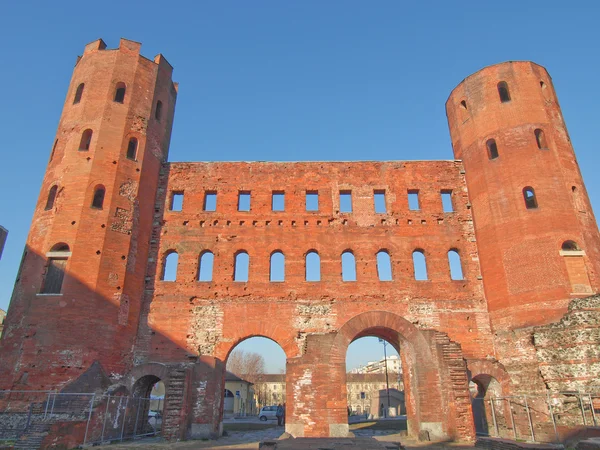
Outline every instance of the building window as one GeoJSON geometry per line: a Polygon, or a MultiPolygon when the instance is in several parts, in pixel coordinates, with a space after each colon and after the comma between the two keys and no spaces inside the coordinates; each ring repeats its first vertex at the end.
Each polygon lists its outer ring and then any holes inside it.
{"type": "Polygon", "coordinates": [[[426,264],[426,260],[423,249],[418,249],[413,252],[413,264],[414,274],[415,280],[422,281],[428,280],[427,269],[426,264]]]}
{"type": "Polygon", "coordinates": [[[159,121],[161,120],[162,112],[162,103],[159,99],[159,101],[157,101],[155,112],[155,118],[158,122],[159,121]]]}
{"type": "Polygon", "coordinates": [[[240,191],[238,194],[238,211],[250,211],[251,205],[251,192],[249,191],[240,191]]]}
{"type": "Polygon", "coordinates": [[[182,209],[184,198],[184,192],[182,191],[176,191],[172,192],[171,197],[170,210],[178,212],[178,211],[182,211],[182,209]]]}
{"type": "Polygon", "coordinates": [[[502,103],[509,102],[511,99],[508,86],[506,82],[502,81],[503,82],[499,82],[497,86],[500,99],[502,103]]]}
{"type": "Polygon", "coordinates": [[[495,140],[494,139],[490,139],[486,142],[486,146],[488,154],[488,158],[491,160],[498,158],[499,155],[497,145],[495,140]]]}
{"type": "Polygon", "coordinates": [[[55,185],[50,188],[48,195],[47,200],[45,207],[45,210],[50,210],[53,208],[57,192],[58,187],[59,186],[55,185]]]}
{"type": "Polygon", "coordinates": [[[216,211],[217,193],[216,191],[207,191],[206,193],[205,191],[203,210],[208,212],[212,212],[216,211]]]}
{"type": "Polygon", "coordinates": [[[134,137],[132,137],[129,141],[126,155],[127,159],[133,160],[135,161],[137,157],[138,140],[134,137]]]}
{"type": "Polygon", "coordinates": [[[116,86],[114,98],[114,102],[120,103],[124,103],[125,96],[126,90],[126,86],[123,82],[119,82],[116,86]]]}
{"type": "Polygon", "coordinates": [[[464,279],[460,257],[459,252],[455,249],[451,249],[448,253],[448,259],[451,278],[453,280],[462,280],[464,279]]]}
{"type": "Polygon", "coordinates": [[[208,282],[212,281],[213,273],[214,257],[213,253],[207,250],[200,255],[199,262],[198,277],[198,281],[204,282],[208,282]]]}
{"type": "Polygon", "coordinates": [[[284,211],[285,209],[285,195],[284,191],[273,191],[272,194],[272,211],[284,211]]]}
{"type": "Polygon", "coordinates": [[[247,282],[249,278],[249,256],[247,252],[243,251],[239,251],[235,256],[234,271],[234,281],[239,282],[247,282]]]}
{"type": "Polygon", "coordinates": [[[408,200],[409,210],[414,211],[419,211],[420,209],[419,192],[420,191],[412,189],[414,190],[408,190],[408,200]]]}
{"type": "Polygon", "coordinates": [[[69,246],[63,243],[54,245],[47,255],[49,259],[41,290],[41,293],[46,294],[60,294],[61,292],[67,262],[68,258],[71,254],[69,246]]]}
{"type": "Polygon", "coordinates": [[[538,205],[534,189],[531,187],[525,187],[522,192],[523,192],[523,195],[525,203],[527,209],[534,209],[538,207],[538,205]]]}
{"type": "Polygon", "coordinates": [[[163,281],[176,281],[177,276],[178,260],[178,253],[174,250],[170,250],[166,252],[164,259],[161,280],[163,281]]]}
{"type": "Polygon", "coordinates": [[[375,190],[374,193],[374,199],[375,213],[379,213],[384,214],[387,212],[385,195],[385,191],[383,190],[375,190]]]}
{"type": "Polygon", "coordinates": [[[536,129],[534,132],[538,149],[543,150],[547,150],[548,146],[546,140],[544,131],[540,129],[536,129]]]}
{"type": "Polygon", "coordinates": [[[270,259],[270,282],[283,282],[285,279],[285,257],[283,253],[279,250],[272,253],[270,259]]]}
{"type": "Polygon", "coordinates": [[[392,281],[392,277],[391,262],[389,254],[386,250],[381,250],[376,254],[377,262],[377,266],[378,276],[380,281],[392,281]]]}
{"type": "Polygon", "coordinates": [[[58,139],[56,139],[52,148],[50,158],[50,163],[53,160],[55,153],[58,142],[58,139]]]}
{"type": "Polygon", "coordinates": [[[319,200],[318,191],[306,191],[306,211],[318,211],[319,209],[319,200]]]}
{"type": "Polygon", "coordinates": [[[93,132],[91,129],[86,129],[82,134],[81,141],[80,139],[79,151],[87,151],[90,149],[93,132]]]}
{"type": "Polygon", "coordinates": [[[73,104],[78,104],[81,100],[84,88],[84,83],[81,83],[77,88],[73,102],[73,104]]]}
{"type": "Polygon", "coordinates": [[[316,251],[312,250],[307,253],[305,259],[305,277],[306,281],[317,282],[321,280],[320,267],[320,259],[319,255],[316,251]]]}
{"type": "Polygon", "coordinates": [[[340,191],[340,212],[343,213],[352,213],[352,198],[351,191],[340,191]]]}
{"type": "Polygon", "coordinates": [[[103,208],[103,203],[105,195],[105,190],[104,186],[100,185],[95,187],[93,198],[91,206],[92,208],[101,209],[103,208]]]}
{"type": "Polygon", "coordinates": [[[443,212],[447,213],[454,212],[452,200],[452,191],[450,190],[442,190],[441,193],[442,204],[443,208],[443,212]]]}
{"type": "Polygon", "coordinates": [[[348,250],[343,252],[341,256],[342,268],[342,281],[346,282],[351,281],[356,281],[356,268],[355,257],[351,251],[348,250]]]}

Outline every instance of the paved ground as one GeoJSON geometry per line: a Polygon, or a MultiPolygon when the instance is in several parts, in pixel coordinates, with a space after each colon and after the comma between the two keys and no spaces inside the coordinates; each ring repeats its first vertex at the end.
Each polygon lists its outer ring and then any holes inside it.
{"type": "MultiPolygon", "coordinates": [[[[257,423],[253,421],[248,421],[244,423],[224,423],[228,435],[215,440],[197,440],[172,443],[168,443],[158,438],[149,439],[97,447],[95,449],[113,450],[136,449],[165,450],[184,450],[214,448],[220,450],[256,450],[261,440],[276,440],[283,434],[284,429],[271,423],[257,423]]],[[[347,440],[342,447],[349,449],[354,448],[369,448],[364,440],[360,443],[360,439],[371,438],[383,442],[400,442],[408,449],[414,449],[418,450],[428,448],[439,450],[451,449],[456,450],[473,449],[471,445],[466,445],[442,443],[438,444],[420,443],[408,440],[405,435],[405,421],[391,421],[387,423],[381,421],[350,425],[357,439],[352,448],[347,440]]],[[[306,442],[300,447],[300,442],[290,439],[285,442],[286,448],[293,449],[310,448],[306,442]]],[[[336,447],[334,441],[332,447],[336,447]]],[[[339,446],[343,442],[338,442],[339,446]]]]}

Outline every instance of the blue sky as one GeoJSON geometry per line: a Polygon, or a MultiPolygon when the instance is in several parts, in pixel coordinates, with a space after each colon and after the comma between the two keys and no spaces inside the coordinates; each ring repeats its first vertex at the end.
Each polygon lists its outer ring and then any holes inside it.
{"type": "Polygon", "coordinates": [[[10,233],[0,264],[0,308],[6,309],[76,56],[82,53],[85,44],[101,37],[112,49],[121,36],[142,42],[142,53],[149,58],[161,52],[175,68],[174,77],[180,84],[169,160],[342,160],[453,159],[444,106],[450,91],[467,76],[485,66],[508,60],[532,60],[547,67],[553,79],[593,206],[600,210],[600,179],[594,173],[600,161],[596,137],[599,120],[600,91],[596,88],[600,67],[600,2],[530,1],[419,1],[260,1],[128,2],[108,0],[98,3],[68,1],[50,2],[3,2],[0,18],[0,38],[3,60],[0,83],[4,86],[0,119],[2,126],[2,161],[0,168],[0,222],[10,233]]]}

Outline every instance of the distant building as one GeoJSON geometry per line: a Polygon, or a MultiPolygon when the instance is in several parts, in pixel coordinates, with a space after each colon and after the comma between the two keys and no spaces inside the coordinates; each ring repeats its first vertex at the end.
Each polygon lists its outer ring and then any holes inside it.
{"type": "Polygon", "coordinates": [[[8,232],[4,227],[0,226],[0,259],[1,259],[5,243],[7,238],[8,232]]]}
{"type": "MultiPolygon", "coordinates": [[[[380,417],[380,406],[382,402],[387,410],[387,400],[386,379],[384,373],[348,373],[346,377],[348,404],[353,414],[362,414],[366,412],[375,417],[380,417]]],[[[258,410],[263,406],[275,405],[285,402],[286,384],[286,374],[266,374],[261,376],[261,381],[257,381],[254,385],[258,410]]],[[[390,392],[390,405],[399,414],[405,414],[403,383],[401,377],[396,373],[389,372],[388,377],[390,392]]]]}
{"type": "Polygon", "coordinates": [[[228,371],[227,370],[225,378],[224,407],[224,416],[242,416],[257,414],[254,389],[253,384],[248,381],[243,379],[228,371]]]}
{"type": "Polygon", "coordinates": [[[385,367],[387,361],[387,369],[390,383],[392,379],[399,382],[400,390],[403,390],[402,369],[401,361],[398,355],[393,356],[388,356],[386,360],[382,358],[381,360],[368,362],[365,366],[361,366],[351,370],[351,374],[385,374],[385,367]]]}
{"type": "MultiPolygon", "coordinates": [[[[382,413],[380,409],[382,403],[387,410],[387,399],[386,378],[384,373],[348,373],[346,378],[347,382],[347,402],[352,414],[367,414],[376,417],[381,417],[382,413]]],[[[405,414],[404,394],[402,381],[397,377],[388,377],[390,392],[390,407],[395,408],[396,414],[405,414]]]]}

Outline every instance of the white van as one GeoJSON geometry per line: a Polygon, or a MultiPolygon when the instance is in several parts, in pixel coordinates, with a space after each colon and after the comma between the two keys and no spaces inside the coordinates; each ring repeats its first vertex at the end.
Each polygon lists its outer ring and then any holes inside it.
{"type": "Polygon", "coordinates": [[[277,406],[264,406],[266,407],[262,407],[259,413],[259,419],[262,421],[272,420],[276,420],[277,419],[276,414],[277,410],[277,406]]]}

